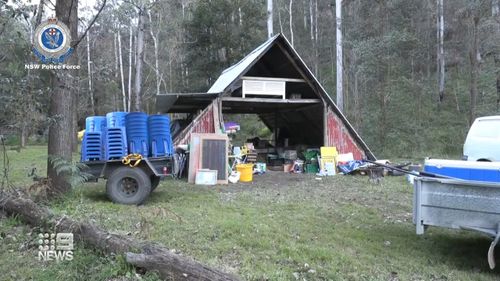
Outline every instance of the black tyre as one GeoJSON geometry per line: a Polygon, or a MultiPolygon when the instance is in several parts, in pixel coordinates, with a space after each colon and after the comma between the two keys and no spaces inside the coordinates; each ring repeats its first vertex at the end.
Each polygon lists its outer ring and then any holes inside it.
{"type": "Polygon", "coordinates": [[[138,205],[143,203],[149,195],[151,191],[151,181],[149,176],[140,168],[120,167],[115,170],[109,177],[106,184],[107,195],[113,202],[123,204],[138,205]]]}
{"type": "Polygon", "coordinates": [[[156,189],[160,182],[160,177],[156,176],[152,176],[150,177],[151,183],[151,191],[154,191],[156,189]]]}

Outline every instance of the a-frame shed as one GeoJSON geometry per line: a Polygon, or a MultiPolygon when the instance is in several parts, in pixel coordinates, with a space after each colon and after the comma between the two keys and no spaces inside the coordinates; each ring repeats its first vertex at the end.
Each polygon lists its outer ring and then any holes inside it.
{"type": "Polygon", "coordinates": [[[375,159],[371,151],[343,114],[339,110],[331,98],[288,41],[282,34],[278,34],[265,42],[237,63],[223,71],[223,72],[207,93],[175,94],[165,94],[157,97],[157,108],[159,112],[180,113],[196,113],[201,111],[181,133],[177,135],[174,142],[178,144],[187,143],[192,132],[207,133],[220,132],[224,113],[248,113],[257,114],[266,126],[275,134],[275,143],[278,147],[287,138],[289,145],[328,146],[336,146],[340,153],[352,152],[356,160],[364,158],[375,159]]]}

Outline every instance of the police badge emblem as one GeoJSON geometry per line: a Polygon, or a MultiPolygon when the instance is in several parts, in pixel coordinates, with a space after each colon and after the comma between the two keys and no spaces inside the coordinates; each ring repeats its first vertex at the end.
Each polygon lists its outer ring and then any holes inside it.
{"type": "Polygon", "coordinates": [[[63,63],[73,51],[71,47],[71,38],[69,28],[64,23],[60,22],[55,18],[51,18],[40,24],[36,29],[34,33],[33,44],[33,53],[39,58],[42,63],[52,63],[56,64],[63,63]]]}

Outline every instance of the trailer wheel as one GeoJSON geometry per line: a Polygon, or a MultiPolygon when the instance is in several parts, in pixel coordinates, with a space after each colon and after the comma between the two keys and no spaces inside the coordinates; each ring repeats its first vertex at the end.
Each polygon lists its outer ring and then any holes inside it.
{"type": "Polygon", "coordinates": [[[151,192],[151,181],[148,175],[140,168],[120,167],[113,171],[109,177],[106,184],[107,195],[113,202],[123,204],[138,205],[144,202],[151,192]]]}
{"type": "Polygon", "coordinates": [[[150,177],[151,183],[151,192],[155,190],[159,184],[160,182],[160,177],[156,176],[155,177],[154,175],[150,177]]]}

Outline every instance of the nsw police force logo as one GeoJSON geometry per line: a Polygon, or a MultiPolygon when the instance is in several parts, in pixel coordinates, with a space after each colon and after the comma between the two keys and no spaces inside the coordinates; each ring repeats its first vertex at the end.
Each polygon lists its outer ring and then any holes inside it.
{"type": "Polygon", "coordinates": [[[63,63],[73,51],[70,45],[71,43],[71,38],[69,29],[64,23],[60,22],[55,18],[51,18],[40,24],[36,29],[34,33],[33,48],[33,53],[39,58],[42,63],[52,63],[56,64],[63,63]]]}

